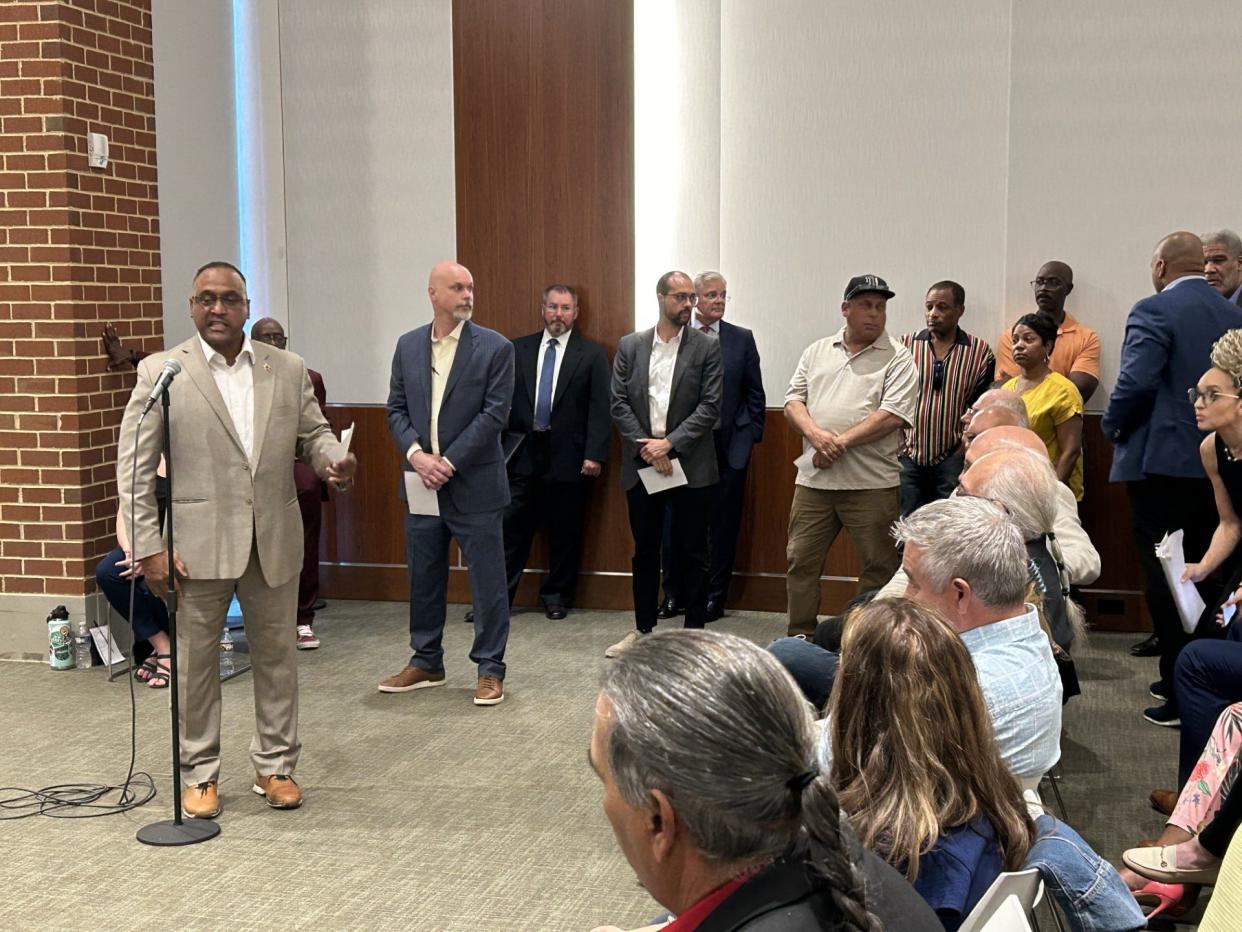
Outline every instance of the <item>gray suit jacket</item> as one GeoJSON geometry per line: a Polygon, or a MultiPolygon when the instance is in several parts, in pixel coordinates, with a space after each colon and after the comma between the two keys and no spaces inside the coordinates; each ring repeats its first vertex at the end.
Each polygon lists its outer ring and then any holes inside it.
{"type": "MultiPolygon", "coordinates": [[[[438,492],[442,509],[446,498],[456,511],[467,514],[503,509],[509,502],[509,485],[500,438],[512,403],[514,380],[514,352],[512,344],[496,331],[468,322],[464,325],[442,399],[438,421],[440,453],[452,463],[456,473],[438,492]]],[[[404,471],[413,471],[405,454],[416,441],[426,453],[433,452],[430,434],[431,368],[431,323],[404,334],[398,342],[393,359],[389,398],[387,404],[390,430],[402,458],[404,471]]],[[[405,501],[404,481],[398,495],[405,501]]]]}
{"type": "MultiPolygon", "coordinates": [[[[690,488],[707,486],[718,482],[717,458],[712,432],[719,422],[722,387],[721,353],[718,341],[687,325],[683,330],[673,375],[666,426],[666,437],[672,444],[685,472],[690,488]]],[[[622,438],[621,483],[627,491],[638,482],[637,470],[647,465],[638,455],[638,439],[651,437],[649,410],[649,367],[655,332],[654,328],[622,337],[614,360],[610,396],[612,418],[622,438]]]]}
{"type": "Polygon", "coordinates": [[[192,579],[237,579],[243,575],[250,558],[252,540],[256,542],[264,579],[272,588],[286,583],[301,571],[304,547],[303,528],[290,461],[296,457],[311,466],[322,479],[340,448],[318,405],[302,358],[262,343],[251,343],[255,354],[253,378],[254,406],[253,465],[249,462],[196,335],[173,349],[144,358],[138,365],[138,379],[122,419],[118,450],[118,487],[126,529],[134,515],[133,555],[140,559],[164,550],[155,496],[155,477],[162,446],[162,408],[156,404],[138,429],[139,414],[167,358],[178,360],[183,368],[170,387],[174,532],[174,544],[192,579]],[[131,498],[131,469],[136,465],[135,492],[131,498]]]}

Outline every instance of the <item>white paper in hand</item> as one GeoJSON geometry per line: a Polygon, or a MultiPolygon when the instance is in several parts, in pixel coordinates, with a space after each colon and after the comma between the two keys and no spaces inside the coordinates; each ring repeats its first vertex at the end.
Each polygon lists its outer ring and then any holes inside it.
{"type": "Polygon", "coordinates": [[[417,515],[439,516],[438,491],[426,487],[418,473],[411,471],[403,472],[409,513],[417,515]]]}
{"type": "Polygon", "coordinates": [[[817,452],[812,446],[792,462],[798,470],[803,473],[815,473],[819,468],[813,464],[814,457],[817,452]]]}
{"type": "Polygon", "coordinates": [[[653,465],[639,469],[637,474],[649,495],[687,485],[688,481],[679,459],[671,459],[672,473],[665,477],[658,472],[653,465]]]}
{"type": "Polygon", "coordinates": [[[1154,550],[1161,564],[1169,588],[1179,612],[1183,628],[1188,633],[1193,633],[1206,606],[1195,585],[1190,582],[1182,582],[1182,576],[1185,571],[1185,560],[1183,543],[1184,531],[1180,529],[1166,534],[1154,550]]]}
{"type": "Polygon", "coordinates": [[[349,452],[355,427],[355,423],[351,423],[351,425],[342,431],[340,439],[341,450],[339,456],[337,457],[338,461],[344,458],[349,452]]]}

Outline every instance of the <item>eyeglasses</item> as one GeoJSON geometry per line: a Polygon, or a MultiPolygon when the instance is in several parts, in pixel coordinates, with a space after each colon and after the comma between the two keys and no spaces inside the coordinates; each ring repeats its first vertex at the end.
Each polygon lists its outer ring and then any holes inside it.
{"type": "Polygon", "coordinates": [[[664,296],[672,298],[675,304],[688,303],[693,306],[698,304],[699,299],[697,293],[687,293],[683,292],[673,293],[664,292],[664,296]]]}
{"type": "Polygon", "coordinates": [[[722,300],[727,303],[731,300],[731,296],[728,295],[727,291],[713,291],[703,292],[702,299],[707,301],[722,300]]]}
{"type": "Polygon", "coordinates": [[[287,345],[287,336],[279,334],[267,334],[254,338],[261,342],[265,342],[279,348],[287,345]]]}
{"type": "Polygon", "coordinates": [[[1041,277],[1037,277],[1029,283],[1036,290],[1043,288],[1056,289],[1062,287],[1064,284],[1061,279],[1054,277],[1045,278],[1041,277]]]}
{"type": "Polygon", "coordinates": [[[232,310],[239,308],[248,303],[246,298],[235,292],[228,292],[218,295],[214,292],[204,291],[194,296],[192,300],[205,310],[213,309],[217,303],[223,304],[225,308],[232,310]]]}
{"type": "Polygon", "coordinates": [[[1201,392],[1195,387],[1187,389],[1187,397],[1192,406],[1201,401],[1207,406],[1214,404],[1219,398],[1232,398],[1237,399],[1242,396],[1223,392],[1215,388],[1210,388],[1201,392]]]}

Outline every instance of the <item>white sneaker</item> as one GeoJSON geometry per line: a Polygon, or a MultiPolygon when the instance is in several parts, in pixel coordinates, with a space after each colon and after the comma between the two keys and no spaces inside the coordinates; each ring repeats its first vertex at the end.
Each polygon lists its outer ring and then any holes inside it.
{"type": "Polygon", "coordinates": [[[639,631],[631,631],[623,638],[606,649],[604,656],[609,659],[616,658],[635,644],[642,635],[639,631]]]}
{"type": "Polygon", "coordinates": [[[309,650],[318,648],[320,645],[320,641],[314,633],[311,625],[297,625],[297,650],[309,650]]]}

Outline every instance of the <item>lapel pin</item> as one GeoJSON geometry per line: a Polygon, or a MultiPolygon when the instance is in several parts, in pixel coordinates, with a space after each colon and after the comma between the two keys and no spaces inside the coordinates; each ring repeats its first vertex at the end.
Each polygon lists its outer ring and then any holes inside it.
{"type": "Polygon", "coordinates": [[[272,368],[270,364],[265,362],[263,365],[263,368],[265,371],[270,373],[272,370],[272,368]]]}

